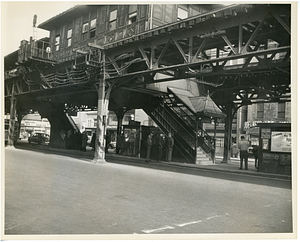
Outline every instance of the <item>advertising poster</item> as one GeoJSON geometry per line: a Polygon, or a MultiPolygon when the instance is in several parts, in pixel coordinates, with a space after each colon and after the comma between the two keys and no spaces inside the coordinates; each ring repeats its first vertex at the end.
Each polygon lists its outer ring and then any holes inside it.
{"type": "Polygon", "coordinates": [[[264,139],[270,139],[271,129],[267,128],[262,128],[261,137],[264,139]]]}
{"type": "Polygon", "coordinates": [[[291,152],[291,132],[272,132],[271,137],[271,152],[291,152]]]}
{"type": "Polygon", "coordinates": [[[264,150],[268,150],[269,148],[269,139],[263,139],[262,142],[263,148],[264,150]]]}

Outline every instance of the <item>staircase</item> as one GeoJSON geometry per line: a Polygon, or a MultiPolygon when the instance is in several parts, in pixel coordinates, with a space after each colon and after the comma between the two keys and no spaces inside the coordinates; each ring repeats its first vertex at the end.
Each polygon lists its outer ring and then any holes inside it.
{"type": "Polygon", "coordinates": [[[52,103],[51,105],[46,103],[43,103],[38,110],[41,116],[47,118],[51,125],[50,142],[50,146],[54,148],[65,148],[67,147],[67,143],[68,135],[69,131],[72,131],[78,134],[81,132],[79,130],[72,118],[65,112],[64,113],[63,105],[61,104],[56,104],[52,103]]]}
{"type": "Polygon", "coordinates": [[[148,106],[143,109],[154,121],[160,128],[165,133],[171,132],[174,138],[175,147],[180,152],[187,162],[206,165],[214,163],[214,140],[202,129],[197,124],[197,117],[189,107],[173,93],[169,90],[163,97],[152,99],[148,106]]]}

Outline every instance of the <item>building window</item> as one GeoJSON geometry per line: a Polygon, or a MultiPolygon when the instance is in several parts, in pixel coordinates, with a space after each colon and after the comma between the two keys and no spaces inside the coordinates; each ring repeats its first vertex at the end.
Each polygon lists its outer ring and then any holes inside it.
{"type": "Polygon", "coordinates": [[[178,10],[177,20],[181,20],[187,18],[188,16],[188,11],[179,7],[178,10]]]}
{"type": "Polygon", "coordinates": [[[262,119],[264,118],[264,103],[258,103],[257,106],[257,118],[262,119]]]}
{"type": "Polygon", "coordinates": [[[60,42],[60,35],[56,35],[55,40],[55,50],[58,51],[59,50],[60,42]]]}
{"type": "Polygon", "coordinates": [[[131,24],[137,21],[137,5],[130,5],[129,8],[129,15],[128,24],[131,24]]]}
{"type": "Polygon", "coordinates": [[[72,42],[72,29],[69,29],[67,32],[67,45],[68,47],[71,46],[72,42]]]}
{"type": "Polygon", "coordinates": [[[110,31],[116,29],[116,24],[117,20],[116,22],[117,16],[117,10],[114,10],[110,12],[109,25],[109,29],[110,31]]]}
{"type": "Polygon", "coordinates": [[[285,103],[278,103],[278,118],[285,118],[285,103]]]}
{"type": "Polygon", "coordinates": [[[90,38],[92,38],[96,36],[96,17],[94,20],[93,18],[90,22],[90,38]]]}

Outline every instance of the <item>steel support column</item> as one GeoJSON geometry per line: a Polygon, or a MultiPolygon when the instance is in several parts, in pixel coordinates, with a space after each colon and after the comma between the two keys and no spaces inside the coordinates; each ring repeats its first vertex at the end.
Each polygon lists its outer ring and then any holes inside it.
{"type": "Polygon", "coordinates": [[[102,53],[103,61],[102,78],[99,79],[98,96],[97,117],[97,127],[96,136],[95,149],[94,158],[91,163],[97,164],[106,163],[105,156],[105,149],[106,141],[105,137],[106,133],[106,127],[108,116],[108,108],[110,93],[113,85],[109,86],[108,86],[108,90],[106,90],[107,82],[106,84],[105,77],[106,73],[105,68],[105,55],[103,51],[102,53]]]}
{"type": "Polygon", "coordinates": [[[121,138],[122,126],[122,122],[125,112],[126,114],[126,109],[124,110],[125,109],[120,109],[116,111],[115,111],[117,118],[118,122],[117,127],[117,137],[116,150],[116,154],[119,154],[120,152],[120,147],[122,143],[121,138]]]}
{"type": "Polygon", "coordinates": [[[13,146],[14,144],[15,125],[16,113],[16,106],[17,102],[16,98],[14,94],[15,90],[15,86],[13,83],[12,88],[12,94],[10,104],[10,120],[9,125],[8,142],[8,146],[13,146]]]}
{"type": "Polygon", "coordinates": [[[226,115],[225,122],[224,141],[224,146],[223,159],[222,163],[228,163],[229,160],[230,162],[230,151],[231,143],[232,125],[233,118],[234,104],[232,103],[228,103],[225,107],[226,115]]]}

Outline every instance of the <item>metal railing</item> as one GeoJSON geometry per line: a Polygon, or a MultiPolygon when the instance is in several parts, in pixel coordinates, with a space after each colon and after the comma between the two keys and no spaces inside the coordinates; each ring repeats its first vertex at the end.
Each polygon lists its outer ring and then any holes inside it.
{"type": "Polygon", "coordinates": [[[23,62],[27,61],[30,59],[35,59],[53,61],[53,57],[50,43],[45,41],[39,40],[32,40],[28,41],[24,40],[22,41],[18,51],[18,62],[22,63],[23,62]]]}

